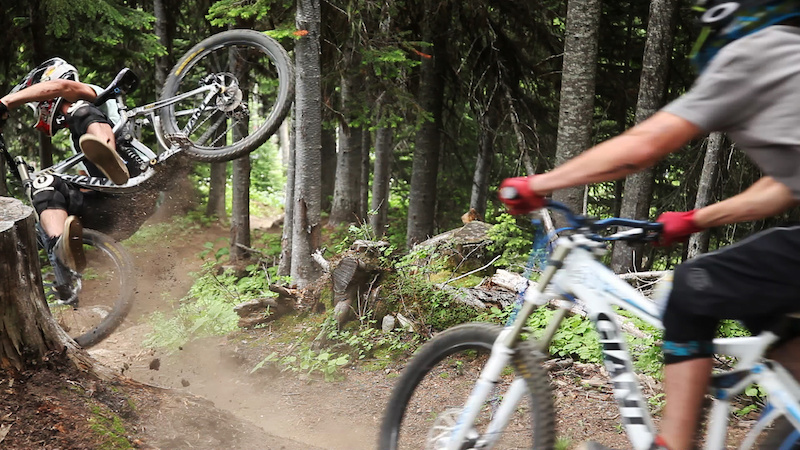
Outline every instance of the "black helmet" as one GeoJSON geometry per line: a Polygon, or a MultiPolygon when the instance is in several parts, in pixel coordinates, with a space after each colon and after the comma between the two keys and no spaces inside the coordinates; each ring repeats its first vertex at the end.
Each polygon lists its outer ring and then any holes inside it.
{"type": "MultiPolygon", "coordinates": [[[[27,74],[26,77],[11,92],[15,92],[41,82],[58,79],[65,79],[75,81],[79,81],[77,69],[61,58],[55,57],[42,63],[27,74]]],[[[55,99],[28,103],[31,108],[40,115],[35,128],[50,136],[65,126],[60,109],[64,99],[60,97],[55,99]]]]}
{"type": "Polygon", "coordinates": [[[698,15],[698,20],[701,27],[700,35],[690,55],[695,66],[701,71],[723,46],[738,39],[795,16],[800,16],[800,0],[747,0],[735,1],[713,0],[699,0],[694,8],[698,15]]]}

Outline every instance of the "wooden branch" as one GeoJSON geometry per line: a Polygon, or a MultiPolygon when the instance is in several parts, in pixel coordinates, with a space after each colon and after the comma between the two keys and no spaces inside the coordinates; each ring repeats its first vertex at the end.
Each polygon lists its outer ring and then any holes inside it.
{"type": "Polygon", "coordinates": [[[659,278],[666,275],[671,271],[665,270],[663,271],[656,271],[636,272],[632,272],[618,275],[622,280],[643,279],[659,278]]]}
{"type": "Polygon", "coordinates": [[[447,285],[451,282],[456,281],[463,278],[475,273],[479,272],[489,267],[501,257],[501,255],[498,255],[485,265],[479,268],[461,275],[455,278],[450,279],[441,284],[441,286],[447,285]]]}

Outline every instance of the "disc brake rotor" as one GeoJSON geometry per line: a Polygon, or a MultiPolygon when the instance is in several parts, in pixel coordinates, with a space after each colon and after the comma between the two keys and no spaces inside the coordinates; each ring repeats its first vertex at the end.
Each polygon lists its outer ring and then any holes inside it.
{"type": "Polygon", "coordinates": [[[216,105],[218,109],[227,113],[231,113],[242,105],[243,93],[239,86],[237,78],[232,73],[220,73],[215,75],[215,82],[221,86],[221,90],[216,98],[216,105]]]}

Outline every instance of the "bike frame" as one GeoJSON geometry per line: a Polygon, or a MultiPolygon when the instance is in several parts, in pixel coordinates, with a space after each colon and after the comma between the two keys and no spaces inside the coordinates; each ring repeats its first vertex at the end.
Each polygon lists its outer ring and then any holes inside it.
{"type": "Polygon", "coordinates": [[[200,112],[210,104],[222,87],[215,82],[170,98],[164,99],[128,110],[121,95],[115,98],[120,111],[121,120],[113,126],[113,131],[118,141],[134,148],[147,158],[148,167],[140,175],[130,178],[124,185],[116,185],[107,178],[65,173],[85,160],[85,155],[80,152],[59,163],[35,173],[34,178],[43,174],[53,174],[80,186],[102,192],[117,193],[132,193],[140,190],[147,186],[157,172],[156,167],[160,164],[180,153],[183,148],[186,137],[182,134],[166,135],[161,131],[159,118],[155,114],[160,109],[196,95],[204,94],[204,98],[199,107],[192,110],[179,112],[175,115],[192,115],[184,129],[190,129],[195,125],[200,112]],[[154,130],[160,148],[165,150],[157,154],[138,139],[139,132],[134,127],[141,127],[143,122],[150,124],[154,130]]]}
{"type": "MultiPolygon", "coordinates": [[[[539,344],[541,349],[546,350],[567,312],[579,301],[583,304],[598,333],[605,363],[629,440],[636,450],[647,450],[654,440],[656,432],[632,365],[630,355],[613,306],[622,308],[657,328],[663,329],[658,306],[645,297],[598,260],[598,256],[606,253],[605,244],[579,233],[557,239],[548,265],[542,274],[538,284],[528,282],[518,290],[525,300],[515,321],[505,328],[493,346],[491,353],[448,441],[447,450],[460,450],[462,442],[474,432],[467,424],[472,424],[490,391],[500,379],[501,371],[510,363],[528,318],[534,311],[554,298],[560,299],[558,312],[549,324],[539,344]]],[[[758,435],[778,416],[783,415],[800,431],[800,387],[789,372],[778,363],[763,359],[765,350],[779,338],[773,333],[768,331],[752,337],[714,339],[715,353],[734,357],[738,360],[732,370],[713,376],[710,391],[714,399],[704,448],[711,450],[724,450],[732,399],[754,383],[760,385],[767,395],[770,402],[739,448],[744,449],[752,448],[758,435]]],[[[491,449],[527,391],[525,381],[518,377],[506,393],[491,423],[474,448],[491,449]]],[[[605,239],[610,240],[642,231],[630,230],[605,239]]]]}

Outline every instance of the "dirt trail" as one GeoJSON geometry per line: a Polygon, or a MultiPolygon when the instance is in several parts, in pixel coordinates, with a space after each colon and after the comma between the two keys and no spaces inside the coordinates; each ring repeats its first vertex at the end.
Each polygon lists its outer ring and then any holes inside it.
{"type": "MultiPolygon", "coordinates": [[[[166,388],[179,395],[154,396],[153,405],[146,405],[141,415],[146,443],[162,450],[209,450],[226,449],[265,450],[373,450],[375,446],[380,419],[401,362],[392,366],[390,378],[384,370],[370,372],[347,367],[346,380],[338,382],[305,381],[292,374],[250,372],[255,362],[242,359],[240,349],[247,349],[247,337],[234,341],[221,337],[193,341],[171,355],[143,347],[142,342],[151,327],[142,319],[154,311],[170,312],[170,300],[177,300],[185,296],[193,281],[190,273],[201,269],[202,261],[198,255],[206,242],[217,242],[228,235],[228,229],[209,227],[176,239],[159,242],[146,250],[134,249],[140,275],[135,307],[119,331],[90,351],[99,361],[138,381],[166,388]]],[[[605,377],[599,366],[577,364],[552,372],[557,416],[557,432],[571,449],[589,438],[616,448],[630,447],[619,425],[619,413],[605,377]]],[[[745,428],[733,429],[732,441],[745,430],[746,423],[745,428]]],[[[265,356],[273,349],[264,349],[265,356]]],[[[138,401],[148,403],[148,397],[138,401]]]]}
{"type": "MultiPolygon", "coordinates": [[[[180,351],[170,354],[142,347],[142,342],[150,329],[144,318],[155,310],[168,313],[171,308],[169,301],[184,297],[192,283],[191,272],[199,270],[203,262],[198,255],[204,244],[228,236],[228,229],[211,227],[183,238],[160,242],[151,249],[135,250],[136,264],[140,274],[135,306],[120,330],[90,351],[96,359],[138,381],[203,397],[244,424],[239,431],[252,436],[241,441],[235,448],[301,450],[356,450],[373,449],[381,411],[391,387],[388,382],[375,383],[374,376],[361,376],[355,371],[342,382],[303,381],[294,376],[250,374],[251,366],[236,358],[236,343],[223,338],[206,339],[189,343],[180,351]]],[[[151,444],[160,443],[163,450],[181,447],[180,435],[187,430],[158,427],[168,418],[161,416],[149,421],[147,428],[151,444]]],[[[214,427],[190,422],[184,426],[201,435],[206,430],[209,436],[196,436],[185,448],[220,448],[220,437],[215,435],[214,427]]],[[[165,408],[164,414],[185,414],[180,407],[165,408]]]]}

